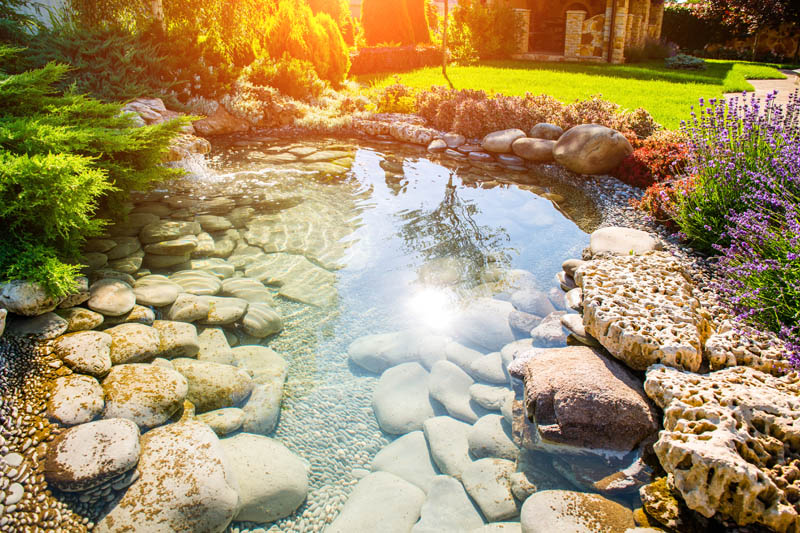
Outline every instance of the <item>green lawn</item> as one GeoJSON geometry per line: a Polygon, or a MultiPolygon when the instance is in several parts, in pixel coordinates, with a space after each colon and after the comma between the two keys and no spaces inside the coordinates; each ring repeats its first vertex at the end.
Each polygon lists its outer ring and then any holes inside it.
{"type": "MultiPolygon", "coordinates": [[[[689,108],[703,98],[720,97],[724,92],[753,91],[746,79],[785,79],[784,75],[773,66],[743,62],[708,60],[708,68],[704,71],[681,71],[665,69],[661,61],[623,65],[564,63],[549,63],[518,61],[492,61],[473,66],[453,66],[448,68],[448,74],[457,89],[480,89],[490,92],[515,95],[546,93],[564,102],[569,102],[598,94],[629,109],[642,107],[648,110],[658,122],[669,128],[675,128],[689,116],[689,108]]],[[[423,88],[447,84],[436,66],[398,74],[401,82],[412,87],[423,88]]],[[[373,85],[388,85],[395,82],[393,73],[357,77],[358,82],[373,85]]]]}

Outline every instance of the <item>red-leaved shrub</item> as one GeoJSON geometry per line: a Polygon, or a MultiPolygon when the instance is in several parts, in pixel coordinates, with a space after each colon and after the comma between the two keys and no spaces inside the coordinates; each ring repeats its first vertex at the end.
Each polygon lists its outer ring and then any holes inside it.
{"type": "Polygon", "coordinates": [[[685,178],[655,183],[647,188],[644,195],[638,202],[634,202],[634,206],[646,212],[657,222],[672,230],[677,229],[674,219],[677,213],[677,203],[678,199],[693,189],[695,185],[695,181],[693,177],[683,177],[685,178]]]}
{"type": "Polygon", "coordinates": [[[620,166],[612,174],[622,181],[635,187],[646,188],[656,183],[672,180],[684,171],[688,155],[686,145],[680,142],[666,141],[660,138],[656,137],[633,142],[635,149],[633,153],[624,159],[620,166]]]}

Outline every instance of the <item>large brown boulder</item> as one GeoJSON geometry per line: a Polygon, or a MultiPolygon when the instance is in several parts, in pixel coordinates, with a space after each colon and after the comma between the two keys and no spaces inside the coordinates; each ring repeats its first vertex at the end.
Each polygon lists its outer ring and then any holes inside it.
{"type": "Polygon", "coordinates": [[[554,147],[553,154],[556,161],[567,169],[580,174],[605,174],[615,169],[629,155],[634,151],[630,143],[621,133],[601,125],[593,124],[584,124],[572,128],[562,135],[554,147]]]}
{"type": "Polygon", "coordinates": [[[227,134],[245,132],[249,130],[249,123],[245,120],[230,114],[221,104],[214,113],[207,117],[192,123],[197,134],[204,137],[227,134]]]}
{"type": "Polygon", "coordinates": [[[599,449],[629,452],[658,430],[658,418],[654,408],[644,394],[642,383],[621,364],[588,347],[582,346],[543,350],[537,353],[525,363],[523,371],[526,413],[535,423],[543,446],[550,444],[563,445],[587,449],[599,449]]]}

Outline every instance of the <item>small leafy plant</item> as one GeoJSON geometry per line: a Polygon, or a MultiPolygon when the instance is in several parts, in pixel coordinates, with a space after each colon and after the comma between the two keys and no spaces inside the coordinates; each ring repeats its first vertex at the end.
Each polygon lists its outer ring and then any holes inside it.
{"type": "Polygon", "coordinates": [[[684,54],[679,54],[665,59],[665,67],[667,68],[679,70],[706,70],[706,62],[701,58],[696,57],[684,54]]]}

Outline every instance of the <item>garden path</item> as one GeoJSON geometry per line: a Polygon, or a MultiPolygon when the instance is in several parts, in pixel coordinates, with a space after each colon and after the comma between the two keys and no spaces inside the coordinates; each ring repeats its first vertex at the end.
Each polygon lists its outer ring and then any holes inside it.
{"type": "MultiPolygon", "coordinates": [[[[795,90],[800,88],[800,72],[793,70],[781,70],[787,77],[786,79],[756,80],[748,80],[754,87],[756,96],[761,99],[765,99],[769,93],[776,90],[778,91],[777,102],[784,105],[789,103],[789,95],[795,90]]],[[[741,96],[741,93],[725,93],[726,99],[737,96],[741,96]]]]}

